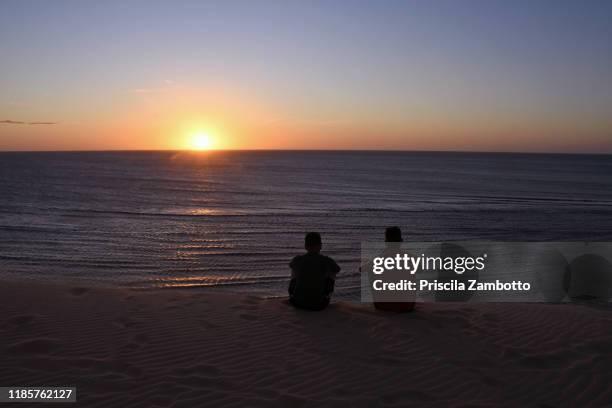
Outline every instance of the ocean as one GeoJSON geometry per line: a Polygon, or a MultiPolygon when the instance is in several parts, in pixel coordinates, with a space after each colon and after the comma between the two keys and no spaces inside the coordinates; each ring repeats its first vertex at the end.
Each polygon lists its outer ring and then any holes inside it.
{"type": "Polygon", "coordinates": [[[323,252],[337,260],[342,269],[337,281],[336,294],[342,298],[359,298],[360,242],[383,240],[385,226],[400,226],[406,241],[496,240],[501,241],[612,241],[612,156],[485,153],[321,151],[215,151],[198,153],[166,152],[0,152],[0,278],[57,281],[80,281],[137,288],[184,287],[247,292],[268,296],[285,295],[291,258],[303,252],[303,235],[308,231],[319,231],[323,238],[323,252]]]}

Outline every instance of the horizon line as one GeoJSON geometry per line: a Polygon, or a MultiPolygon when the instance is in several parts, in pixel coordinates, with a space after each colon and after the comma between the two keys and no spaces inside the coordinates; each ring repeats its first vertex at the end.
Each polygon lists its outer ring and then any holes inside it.
{"type": "Polygon", "coordinates": [[[481,154],[522,154],[545,155],[584,155],[605,156],[612,155],[612,152],[558,152],[536,151],[507,151],[485,150],[421,150],[399,149],[214,149],[204,150],[182,149],[85,149],[81,150],[75,149],[67,149],[65,150],[0,150],[0,154],[9,153],[103,153],[140,152],[144,153],[149,152],[183,152],[201,154],[220,152],[367,152],[390,153],[458,153],[481,154]]]}

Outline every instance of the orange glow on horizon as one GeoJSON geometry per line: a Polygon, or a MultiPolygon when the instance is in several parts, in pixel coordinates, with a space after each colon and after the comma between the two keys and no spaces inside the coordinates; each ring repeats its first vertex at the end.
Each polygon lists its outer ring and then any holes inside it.
{"type": "Polygon", "coordinates": [[[32,117],[51,118],[56,124],[31,126],[24,124],[0,123],[0,150],[178,150],[199,151],[243,149],[315,149],[423,150],[527,151],[542,152],[571,152],[610,151],[608,127],[604,124],[592,124],[585,120],[529,117],[520,119],[506,113],[472,116],[450,111],[425,111],[398,115],[393,112],[379,112],[375,110],[344,111],[338,107],[331,106],[324,114],[317,115],[302,107],[293,108],[266,95],[247,94],[231,86],[191,84],[175,84],[156,92],[127,92],[110,107],[98,106],[91,107],[75,120],[71,115],[23,114],[17,118],[32,117]],[[584,141],[584,134],[590,135],[591,141],[584,141]]]}

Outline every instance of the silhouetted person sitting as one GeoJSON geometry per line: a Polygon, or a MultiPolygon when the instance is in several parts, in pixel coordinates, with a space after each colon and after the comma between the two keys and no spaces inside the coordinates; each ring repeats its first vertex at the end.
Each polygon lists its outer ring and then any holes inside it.
{"type": "Polygon", "coordinates": [[[305,237],[305,244],[306,254],[294,257],[290,263],[290,267],[292,271],[292,277],[289,287],[290,303],[296,307],[313,310],[321,310],[326,308],[330,301],[334,288],[335,276],[341,269],[332,258],[320,254],[322,246],[321,237],[319,233],[315,232],[308,232],[305,237]]]}
{"type": "MultiPolygon", "coordinates": [[[[407,312],[413,310],[416,302],[374,302],[375,309],[397,312],[407,312]]],[[[400,227],[390,227],[385,229],[385,242],[390,243],[399,243],[403,242],[401,231],[400,227]]]]}

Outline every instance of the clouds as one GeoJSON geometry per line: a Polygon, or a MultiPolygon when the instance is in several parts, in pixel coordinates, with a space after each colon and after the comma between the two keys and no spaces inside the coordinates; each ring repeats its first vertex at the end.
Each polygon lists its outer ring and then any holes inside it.
{"type": "Polygon", "coordinates": [[[0,124],[19,125],[54,125],[58,123],[56,122],[39,122],[41,121],[35,122],[29,122],[10,120],[0,120],[0,124]]]}

